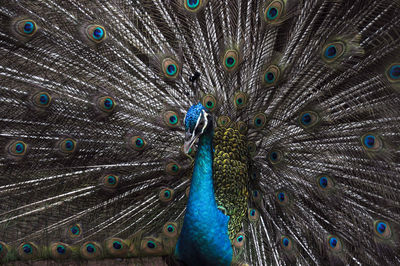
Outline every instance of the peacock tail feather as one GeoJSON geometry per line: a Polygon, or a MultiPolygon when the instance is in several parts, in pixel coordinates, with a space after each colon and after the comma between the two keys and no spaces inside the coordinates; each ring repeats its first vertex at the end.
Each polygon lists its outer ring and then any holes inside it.
{"type": "Polygon", "coordinates": [[[400,127],[400,2],[396,0],[231,0],[227,1],[207,0],[0,0],[0,263],[57,261],[65,263],[90,260],[120,262],[115,258],[132,259],[131,263],[146,263],[176,265],[396,265],[400,264],[400,127]],[[186,136],[196,135],[200,140],[187,149],[186,136]],[[190,107],[200,105],[197,113],[190,107]]]}

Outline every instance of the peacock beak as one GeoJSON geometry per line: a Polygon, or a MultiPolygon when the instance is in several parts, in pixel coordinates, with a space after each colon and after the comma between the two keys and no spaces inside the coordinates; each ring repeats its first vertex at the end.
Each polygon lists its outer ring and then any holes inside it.
{"type": "Polygon", "coordinates": [[[191,133],[190,132],[186,132],[185,135],[185,140],[183,150],[186,154],[188,154],[190,149],[191,149],[193,145],[197,139],[198,136],[196,136],[195,132],[191,133]]]}

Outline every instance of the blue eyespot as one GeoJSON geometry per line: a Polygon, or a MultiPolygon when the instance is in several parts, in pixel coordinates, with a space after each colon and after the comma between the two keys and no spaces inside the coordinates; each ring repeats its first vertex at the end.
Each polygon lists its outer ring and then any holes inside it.
{"type": "Polygon", "coordinates": [[[56,249],[56,251],[60,254],[65,254],[66,252],[66,250],[64,246],[60,245],[58,245],[56,249]]]}
{"type": "Polygon", "coordinates": [[[147,247],[151,249],[152,249],[156,248],[156,244],[152,241],[148,241],[147,243],[147,247]]]}
{"type": "Polygon", "coordinates": [[[21,154],[19,153],[23,153],[25,149],[25,145],[23,143],[19,142],[17,144],[16,142],[15,149],[16,153],[21,154]]]}
{"type": "Polygon", "coordinates": [[[25,23],[23,29],[24,29],[24,33],[29,34],[30,34],[35,30],[35,26],[32,22],[28,21],[26,22],[25,23]]]}
{"type": "Polygon", "coordinates": [[[178,122],[178,119],[176,115],[173,115],[169,117],[170,124],[174,125],[175,124],[178,122]]]}
{"type": "Polygon", "coordinates": [[[334,58],[334,56],[335,58],[337,54],[337,50],[335,46],[333,45],[328,46],[325,50],[325,57],[326,57],[330,59],[334,58]]]}
{"type": "Polygon", "coordinates": [[[96,27],[93,31],[93,38],[97,40],[99,40],[103,38],[104,34],[104,30],[102,28],[98,27],[96,27]]]}
{"type": "Polygon", "coordinates": [[[281,192],[279,193],[278,194],[278,200],[282,202],[285,200],[285,193],[281,192]]]}
{"type": "Polygon", "coordinates": [[[187,4],[190,9],[194,9],[198,7],[200,3],[200,1],[198,0],[187,0],[187,4]]]}
{"type": "Polygon", "coordinates": [[[86,247],[86,249],[88,253],[94,253],[96,250],[95,246],[92,244],[87,244],[86,247]]]}
{"type": "Polygon", "coordinates": [[[70,230],[73,235],[79,235],[80,231],[78,227],[76,226],[72,226],[70,230]]]}
{"type": "Polygon", "coordinates": [[[40,94],[39,98],[40,104],[45,105],[47,105],[49,102],[49,97],[45,94],[40,94]]]}
{"type": "Polygon", "coordinates": [[[171,225],[170,224],[167,228],[167,231],[171,233],[175,231],[175,228],[171,225]]]}
{"type": "Polygon", "coordinates": [[[265,82],[269,84],[274,83],[275,79],[275,74],[271,72],[266,72],[266,75],[265,73],[264,78],[265,82]]]}
{"type": "Polygon", "coordinates": [[[171,195],[170,191],[166,190],[164,193],[165,198],[169,198],[171,195]]]}
{"type": "Polygon", "coordinates": [[[278,153],[276,152],[271,152],[270,157],[272,161],[276,161],[278,158],[278,153]]]}
{"type": "Polygon", "coordinates": [[[284,237],[282,240],[282,244],[286,247],[289,245],[290,241],[288,238],[284,237]]]}
{"type": "Polygon", "coordinates": [[[144,141],[140,138],[137,138],[135,142],[136,146],[139,148],[143,146],[144,145],[144,141]]]}
{"type": "Polygon", "coordinates": [[[22,248],[24,253],[29,254],[33,253],[32,252],[32,248],[31,245],[27,244],[24,244],[22,248]]]}
{"type": "Polygon", "coordinates": [[[122,248],[122,244],[118,241],[114,241],[113,244],[113,248],[118,250],[122,248]]]}
{"type": "Polygon", "coordinates": [[[390,68],[389,72],[389,76],[394,80],[396,80],[400,79],[400,65],[394,65],[390,68]]]}
{"type": "Polygon", "coordinates": [[[108,183],[112,185],[115,185],[117,181],[115,177],[113,176],[108,176],[108,183]]]}
{"type": "Polygon", "coordinates": [[[113,108],[114,103],[112,99],[110,98],[106,98],[104,101],[104,108],[108,110],[113,108]]]}
{"type": "Polygon", "coordinates": [[[175,65],[173,64],[169,64],[167,67],[167,74],[171,76],[175,75],[177,71],[177,69],[175,65]]]}
{"type": "Polygon", "coordinates": [[[337,245],[338,241],[335,237],[331,237],[329,241],[330,246],[333,248],[335,248],[337,245]]]}
{"type": "Polygon", "coordinates": [[[253,208],[250,212],[251,217],[252,216],[255,216],[256,212],[253,208]]]}
{"type": "Polygon", "coordinates": [[[326,188],[328,185],[328,179],[325,177],[321,177],[319,181],[319,183],[322,188],[326,188]]]}
{"type": "Polygon", "coordinates": [[[237,236],[237,242],[239,242],[239,243],[243,241],[243,239],[244,239],[242,235],[241,234],[238,238],[237,236]]]}
{"type": "Polygon", "coordinates": [[[386,231],[387,225],[383,222],[379,222],[377,225],[377,229],[378,233],[382,234],[386,231]]]}
{"type": "Polygon", "coordinates": [[[375,144],[375,136],[371,135],[367,135],[364,139],[364,143],[367,148],[373,148],[375,144]]]}
{"type": "Polygon", "coordinates": [[[268,19],[273,20],[278,16],[279,12],[277,8],[275,7],[270,7],[267,12],[267,15],[268,19]]]}
{"type": "Polygon", "coordinates": [[[235,63],[235,59],[232,57],[227,57],[226,61],[226,65],[228,68],[233,67],[235,63]]]}
{"type": "Polygon", "coordinates": [[[65,141],[65,147],[67,151],[72,151],[74,148],[74,142],[70,140],[66,140],[68,141],[65,141]]]}
{"type": "Polygon", "coordinates": [[[312,117],[310,113],[305,113],[304,115],[303,113],[301,120],[304,125],[309,125],[311,123],[312,119],[312,117]]]}

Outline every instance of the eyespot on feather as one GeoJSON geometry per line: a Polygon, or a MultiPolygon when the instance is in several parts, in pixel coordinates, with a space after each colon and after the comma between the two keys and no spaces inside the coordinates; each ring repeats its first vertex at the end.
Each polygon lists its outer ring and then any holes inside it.
{"type": "Polygon", "coordinates": [[[271,65],[264,71],[263,76],[263,83],[265,87],[271,87],[276,85],[280,80],[281,72],[280,68],[276,65],[271,65]]]}
{"type": "Polygon", "coordinates": [[[263,113],[257,113],[252,120],[252,127],[258,130],[259,130],[263,129],[266,124],[267,120],[267,118],[265,114],[263,113]]]}
{"type": "Polygon", "coordinates": [[[280,0],[274,0],[269,3],[264,10],[263,15],[264,15],[264,19],[267,23],[272,25],[276,24],[280,22],[281,18],[284,14],[285,10],[285,5],[284,1],[280,0]]]}
{"type": "Polygon", "coordinates": [[[236,248],[243,248],[246,241],[246,236],[244,232],[240,232],[238,233],[237,233],[234,239],[233,244],[236,248]]]}
{"type": "Polygon", "coordinates": [[[192,12],[194,13],[199,11],[200,10],[201,10],[204,5],[206,1],[204,0],[183,0],[184,2],[184,7],[187,11],[192,12]]]}
{"type": "Polygon", "coordinates": [[[234,98],[234,105],[236,109],[242,109],[246,107],[248,102],[248,97],[246,93],[240,92],[236,92],[234,98]]]}
{"type": "Polygon", "coordinates": [[[97,101],[97,107],[101,112],[109,114],[113,112],[115,108],[116,104],[114,99],[110,96],[101,96],[103,97],[99,97],[97,101]]]}
{"type": "Polygon", "coordinates": [[[45,92],[36,92],[32,97],[32,102],[36,107],[41,108],[46,108],[50,106],[52,98],[51,97],[49,93],[45,92]]]}
{"type": "Polygon", "coordinates": [[[106,31],[104,27],[100,25],[96,24],[91,24],[93,25],[88,25],[86,28],[86,35],[88,39],[92,42],[96,44],[99,44],[103,42],[107,37],[106,31]]]}
{"type": "Polygon", "coordinates": [[[272,149],[268,154],[267,157],[270,163],[274,165],[278,164],[282,161],[283,157],[283,155],[281,151],[276,149],[272,149]]]}
{"type": "Polygon", "coordinates": [[[340,41],[334,41],[336,42],[332,42],[325,45],[322,50],[322,59],[328,64],[335,62],[337,60],[343,56],[346,51],[346,45],[344,42],[340,41]]]}
{"type": "Polygon", "coordinates": [[[4,242],[0,241],[0,261],[1,259],[6,257],[9,251],[10,247],[4,242]]]}
{"type": "Polygon", "coordinates": [[[17,33],[23,37],[30,37],[34,36],[38,29],[38,27],[35,21],[31,19],[21,19],[23,20],[19,20],[15,21],[15,29],[17,33]]]}
{"type": "Polygon", "coordinates": [[[259,214],[258,210],[257,210],[253,208],[252,208],[248,210],[248,218],[250,222],[257,222],[259,219],[260,214],[259,214]]]}
{"type": "Polygon", "coordinates": [[[87,241],[81,246],[80,250],[80,254],[83,258],[88,259],[97,259],[101,257],[102,255],[102,249],[100,244],[92,241],[87,241]]]}
{"type": "Polygon", "coordinates": [[[9,154],[15,158],[19,158],[24,156],[25,155],[26,155],[28,149],[28,145],[24,142],[20,140],[17,140],[12,142],[7,146],[7,150],[9,154]]]}
{"type": "Polygon", "coordinates": [[[276,195],[276,199],[279,204],[283,206],[284,206],[288,205],[290,201],[290,197],[288,193],[284,191],[279,191],[274,195],[276,195]]]}
{"type": "Polygon", "coordinates": [[[328,191],[334,187],[334,185],[333,181],[330,176],[329,176],[325,174],[321,174],[323,175],[319,175],[316,180],[316,184],[317,184],[319,189],[322,191],[328,191]]]}
{"type": "Polygon", "coordinates": [[[163,232],[167,237],[174,238],[178,237],[178,224],[174,222],[167,222],[163,227],[163,232]]]}
{"type": "Polygon", "coordinates": [[[301,127],[305,129],[309,129],[315,126],[320,122],[320,119],[319,114],[313,111],[305,111],[299,114],[299,123],[301,127]]]}
{"type": "Polygon", "coordinates": [[[226,128],[230,126],[231,122],[231,121],[230,117],[226,116],[220,116],[219,118],[218,116],[217,122],[218,126],[222,127],[226,127],[226,128]]]}
{"type": "Polygon", "coordinates": [[[163,114],[163,118],[165,125],[171,128],[176,128],[180,126],[180,119],[179,114],[173,111],[168,111],[163,114]]]}
{"type": "Polygon", "coordinates": [[[372,152],[377,152],[382,150],[383,148],[383,142],[381,138],[377,135],[372,133],[366,133],[368,134],[364,134],[361,138],[361,142],[363,147],[365,151],[372,152]]]}
{"type": "Polygon", "coordinates": [[[77,149],[77,143],[74,139],[70,138],[66,138],[62,140],[61,140],[58,145],[59,151],[64,155],[70,155],[74,153],[77,149]]]}
{"type": "Polygon", "coordinates": [[[393,234],[392,231],[391,227],[389,223],[383,220],[375,220],[373,224],[374,230],[375,235],[381,239],[387,240],[391,238],[393,234]]]}
{"type": "Polygon", "coordinates": [[[239,64],[239,55],[238,51],[231,49],[226,51],[223,60],[223,65],[226,71],[230,72],[236,70],[239,64]]]}
{"type": "Polygon", "coordinates": [[[70,246],[64,243],[60,242],[55,242],[50,245],[50,254],[52,258],[57,260],[70,258],[72,251],[70,246]]]}
{"type": "Polygon", "coordinates": [[[181,166],[177,163],[175,162],[171,162],[167,164],[165,168],[166,173],[167,173],[171,175],[175,176],[179,175],[181,171],[181,166]]]}
{"type": "Polygon", "coordinates": [[[341,240],[336,236],[332,235],[329,235],[327,239],[327,246],[330,251],[334,253],[336,253],[341,252],[343,248],[341,240]]]}
{"type": "Polygon", "coordinates": [[[131,148],[137,151],[142,151],[146,148],[147,144],[146,140],[143,137],[139,136],[133,136],[132,138],[131,136],[129,143],[131,148]]]}
{"type": "Polygon", "coordinates": [[[202,101],[202,105],[210,111],[214,111],[217,105],[217,101],[215,97],[216,96],[210,95],[212,94],[208,94],[204,96],[202,101]]]}
{"type": "Polygon", "coordinates": [[[150,237],[146,237],[142,239],[141,244],[141,251],[146,254],[150,255],[154,255],[159,254],[163,252],[163,248],[160,240],[156,238],[150,237]]]}
{"type": "Polygon", "coordinates": [[[284,250],[288,252],[292,251],[293,247],[293,243],[290,237],[286,236],[281,236],[280,242],[281,246],[284,250]]]}
{"type": "Polygon", "coordinates": [[[21,243],[17,250],[18,254],[21,259],[28,260],[36,258],[39,254],[39,251],[37,246],[32,242],[24,242],[22,243],[21,243]]]}
{"type": "Polygon", "coordinates": [[[74,239],[79,238],[82,234],[82,229],[80,224],[73,224],[69,226],[67,230],[67,235],[70,237],[68,238],[74,239]]]}
{"type": "Polygon", "coordinates": [[[180,68],[178,62],[175,60],[171,58],[165,58],[162,62],[162,70],[164,74],[165,77],[169,79],[176,79],[178,76],[180,72],[180,68]]]}
{"type": "Polygon", "coordinates": [[[174,192],[174,190],[169,188],[165,188],[161,190],[159,194],[159,198],[161,202],[167,203],[173,200],[174,192]]]}
{"type": "Polygon", "coordinates": [[[105,241],[105,246],[108,253],[109,254],[112,256],[117,257],[126,257],[128,253],[129,249],[129,245],[122,239],[113,237],[114,238],[110,238],[105,241]]]}

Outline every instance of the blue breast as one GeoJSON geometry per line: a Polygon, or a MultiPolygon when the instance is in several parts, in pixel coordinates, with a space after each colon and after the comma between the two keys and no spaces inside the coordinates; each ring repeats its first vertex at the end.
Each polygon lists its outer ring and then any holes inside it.
{"type": "Polygon", "coordinates": [[[212,141],[213,133],[201,136],[198,150],[196,157],[189,197],[184,222],[176,248],[175,252],[177,257],[190,265],[231,265],[233,252],[228,234],[228,226],[229,216],[224,215],[218,208],[215,200],[212,175],[213,154],[212,151],[212,141]]]}

